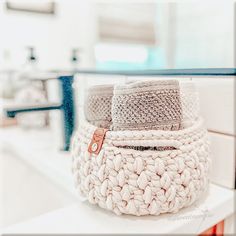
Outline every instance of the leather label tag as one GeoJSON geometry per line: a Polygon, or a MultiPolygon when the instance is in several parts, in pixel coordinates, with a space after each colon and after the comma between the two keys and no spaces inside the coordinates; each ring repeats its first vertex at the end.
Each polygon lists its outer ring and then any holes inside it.
{"type": "Polygon", "coordinates": [[[96,155],[99,154],[100,151],[102,147],[105,137],[106,133],[109,130],[101,128],[97,128],[94,132],[93,136],[88,148],[88,152],[96,154],[96,155]]]}

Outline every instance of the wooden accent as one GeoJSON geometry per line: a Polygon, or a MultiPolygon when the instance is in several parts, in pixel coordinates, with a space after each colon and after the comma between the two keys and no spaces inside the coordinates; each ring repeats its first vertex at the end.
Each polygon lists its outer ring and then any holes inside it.
{"type": "Polygon", "coordinates": [[[211,236],[209,235],[214,236],[223,236],[224,234],[224,220],[222,221],[210,228],[205,231],[198,236],[207,236],[205,235],[211,236]]]}
{"type": "Polygon", "coordinates": [[[211,236],[215,235],[215,232],[216,226],[214,226],[210,228],[205,231],[198,236],[212,235],[211,236]]]}
{"type": "Polygon", "coordinates": [[[216,228],[215,235],[219,236],[223,236],[224,234],[224,220],[220,222],[216,225],[216,228]]]}

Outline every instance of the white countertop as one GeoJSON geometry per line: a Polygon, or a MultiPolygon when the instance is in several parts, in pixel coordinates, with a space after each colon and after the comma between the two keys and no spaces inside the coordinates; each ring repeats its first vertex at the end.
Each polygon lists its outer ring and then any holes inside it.
{"type": "Polygon", "coordinates": [[[41,234],[45,233],[62,234],[174,234],[179,234],[183,233],[188,234],[199,234],[224,218],[232,214],[234,210],[233,201],[234,192],[215,185],[210,184],[209,193],[192,206],[182,210],[176,214],[166,214],[159,216],[146,216],[142,217],[128,216],[117,216],[112,213],[99,208],[86,202],[77,201],[78,203],[62,209],[54,211],[36,218],[8,228],[4,230],[4,233],[15,234],[13,233],[28,234],[41,234]]]}
{"type": "MultiPolygon", "coordinates": [[[[166,214],[159,216],[147,216],[143,217],[125,216],[117,216],[96,206],[78,200],[77,204],[45,214],[33,219],[4,229],[4,233],[19,233],[24,234],[29,233],[80,234],[144,234],[150,233],[155,234],[187,233],[198,234],[202,232],[230,215],[234,213],[234,191],[211,184],[210,185],[209,192],[191,207],[182,210],[176,214],[166,214]]],[[[66,191],[74,192],[72,179],[70,169],[70,153],[60,152],[52,145],[52,135],[49,130],[28,131],[24,131],[18,128],[9,128],[1,131],[0,140],[4,147],[26,161],[57,184],[59,184],[64,187],[66,191]]]]}
{"type": "Polygon", "coordinates": [[[61,151],[59,149],[58,142],[55,138],[55,136],[50,129],[33,129],[29,130],[16,127],[8,127],[10,128],[0,129],[0,139],[1,147],[31,165],[46,176],[56,183],[60,185],[66,189],[74,194],[73,181],[71,170],[71,161],[69,152],[61,151]]]}

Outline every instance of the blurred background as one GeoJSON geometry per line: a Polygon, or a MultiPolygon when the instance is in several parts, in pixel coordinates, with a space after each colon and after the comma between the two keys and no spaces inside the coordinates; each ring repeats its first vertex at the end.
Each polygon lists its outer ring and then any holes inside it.
{"type": "MultiPolygon", "coordinates": [[[[6,109],[45,104],[50,108],[61,109],[58,104],[61,100],[60,83],[54,79],[62,75],[71,75],[82,70],[146,70],[169,69],[220,68],[234,68],[234,1],[109,1],[81,0],[33,1],[0,0],[0,146],[0,173],[2,178],[0,194],[0,227],[8,226],[69,204],[76,201],[75,195],[70,193],[72,181],[69,176],[70,167],[69,154],[61,151],[63,141],[61,112],[56,111],[21,113],[10,119],[5,114],[6,109]]],[[[75,90],[84,93],[79,82],[72,85],[75,90]]],[[[123,76],[114,77],[117,81],[125,81],[123,76]]],[[[103,81],[104,76],[97,76],[95,80],[103,81]]],[[[229,88],[232,89],[232,83],[229,88]]]]}
{"type": "Polygon", "coordinates": [[[62,70],[74,68],[72,57],[76,56],[78,60],[78,68],[126,68],[131,69],[186,68],[219,67],[233,67],[233,2],[229,1],[224,2],[198,1],[173,2],[155,1],[102,1],[62,0],[53,2],[45,1],[9,1],[0,1],[0,23],[1,31],[0,60],[1,70],[21,70],[29,61],[29,48],[33,49],[37,68],[41,70],[62,70]]]}

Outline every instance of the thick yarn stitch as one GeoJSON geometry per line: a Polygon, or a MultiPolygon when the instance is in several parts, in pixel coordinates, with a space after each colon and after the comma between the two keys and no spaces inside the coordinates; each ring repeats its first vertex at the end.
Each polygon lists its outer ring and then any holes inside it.
{"type": "Polygon", "coordinates": [[[113,92],[113,85],[95,85],[97,86],[93,86],[88,89],[87,94],[85,101],[85,111],[84,109],[86,121],[87,120],[92,124],[101,128],[105,128],[109,129],[111,125],[112,120],[111,115],[111,108],[113,92]]]}
{"type": "Polygon", "coordinates": [[[150,81],[138,82],[122,85],[115,86],[112,101],[112,129],[116,130],[177,130],[181,128],[182,118],[182,110],[180,98],[180,90],[178,80],[156,80],[154,81],[150,81]]]}
{"type": "Polygon", "coordinates": [[[102,149],[98,155],[92,154],[87,151],[92,136],[97,127],[85,122],[81,124],[72,141],[72,156],[73,163],[72,170],[76,187],[82,195],[86,197],[90,203],[99,205],[101,207],[112,211],[117,214],[146,215],[157,215],[168,212],[174,213],[182,208],[190,205],[200,197],[203,192],[207,189],[209,166],[210,161],[209,156],[209,145],[206,128],[203,125],[203,121],[199,118],[191,127],[176,131],[149,130],[147,131],[107,131],[102,149]],[[158,147],[174,147],[174,150],[156,151],[150,150],[138,151],[133,149],[121,148],[127,146],[158,147]]]}

